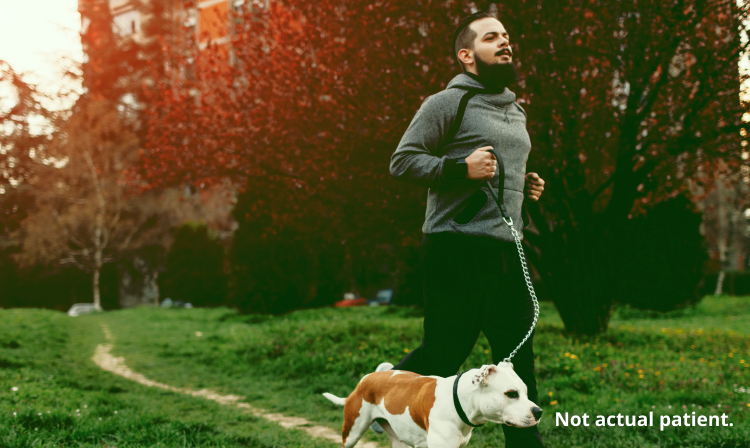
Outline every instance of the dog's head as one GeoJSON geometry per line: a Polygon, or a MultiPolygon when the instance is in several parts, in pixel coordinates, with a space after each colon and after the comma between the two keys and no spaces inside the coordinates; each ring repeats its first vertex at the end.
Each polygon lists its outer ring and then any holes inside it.
{"type": "Polygon", "coordinates": [[[538,424],[543,411],[534,403],[528,399],[527,386],[513,370],[512,364],[503,362],[498,365],[484,365],[472,378],[472,384],[477,386],[477,403],[484,418],[495,423],[506,424],[510,426],[529,427],[538,424]]]}

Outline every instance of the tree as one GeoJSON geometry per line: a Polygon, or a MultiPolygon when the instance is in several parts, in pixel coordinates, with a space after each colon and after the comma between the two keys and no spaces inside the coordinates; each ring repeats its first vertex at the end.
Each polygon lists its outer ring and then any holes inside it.
{"type": "Polygon", "coordinates": [[[36,86],[25,81],[24,74],[15,72],[11,66],[4,61],[0,61],[0,87],[10,95],[0,99],[0,290],[4,290],[4,306],[14,302],[11,291],[15,290],[19,283],[17,269],[10,256],[18,251],[19,240],[11,236],[31,210],[30,205],[34,203],[35,185],[55,160],[49,144],[51,139],[44,133],[45,125],[58,119],[60,115],[47,109],[41,102],[49,97],[38,90],[36,86]]]}
{"type": "Polygon", "coordinates": [[[55,119],[56,114],[43,106],[41,102],[47,96],[38,90],[35,86],[24,81],[22,75],[15,72],[9,64],[0,60],[0,86],[10,92],[10,96],[0,103],[0,155],[0,251],[14,243],[7,238],[9,233],[17,228],[20,221],[26,216],[28,209],[25,205],[33,201],[33,184],[40,172],[44,171],[49,163],[54,162],[54,154],[50,153],[48,135],[33,128],[34,124],[55,119]]]}
{"type": "MultiPolygon", "coordinates": [[[[319,5],[272,2],[268,11],[262,9],[238,11],[238,23],[234,30],[232,49],[235,56],[233,65],[227,65],[222,55],[204,51],[188,66],[195,74],[195,82],[183,78],[178,86],[169,77],[161,80],[149,98],[151,122],[160,126],[152,128],[138,176],[151,182],[152,187],[189,182],[200,187],[228,175],[252,191],[255,200],[243,214],[254,220],[260,214],[270,218],[257,238],[271,237],[287,228],[300,247],[312,238],[320,245],[340,244],[354,267],[374,243],[395,244],[400,248],[418,241],[411,232],[389,225],[401,219],[393,215],[384,223],[380,221],[391,204],[409,196],[410,187],[393,182],[387,170],[387,162],[407,119],[424,96],[424,90],[437,90],[445,77],[424,71],[425,63],[440,68],[426,56],[414,56],[423,62],[416,67],[412,59],[397,62],[400,67],[388,69],[388,61],[405,38],[413,42],[414,55],[421,49],[437,54],[441,50],[427,46],[428,41],[417,29],[413,17],[407,22],[395,20],[384,29],[375,29],[379,43],[363,49],[358,43],[371,31],[361,25],[365,20],[384,21],[388,14],[397,15],[403,6],[393,4],[374,12],[365,5],[351,2],[344,9],[330,2],[319,5]],[[358,73],[354,62],[373,57],[381,83],[370,86],[371,66],[358,73]],[[384,100],[390,107],[383,111],[384,100]]],[[[406,216],[413,231],[419,229],[418,215],[408,205],[395,211],[406,216]]],[[[433,15],[440,20],[444,12],[438,8],[433,15]]]]}
{"type": "Polygon", "coordinates": [[[38,184],[35,208],[21,224],[15,235],[22,244],[22,250],[14,257],[19,266],[27,269],[35,265],[56,263],[73,265],[92,275],[92,288],[95,306],[100,309],[99,277],[104,264],[116,261],[126,252],[142,245],[158,243],[173,224],[173,219],[166,211],[175,206],[165,202],[170,198],[154,190],[141,198],[131,194],[132,188],[125,182],[123,173],[137,156],[137,139],[125,127],[116,108],[109,102],[83,100],[78,102],[72,115],[54,135],[53,148],[67,159],[64,167],[47,172],[44,181],[38,184]]]}
{"type": "Polygon", "coordinates": [[[662,201],[690,188],[687,179],[702,177],[701,173],[713,173],[722,161],[738,171],[741,158],[740,132],[746,125],[741,118],[748,105],[740,103],[738,61],[746,46],[739,41],[738,26],[747,16],[747,7],[737,8],[733,1],[624,1],[589,4],[543,2],[538,13],[525,8],[503,11],[516,26],[515,33],[520,34],[529,116],[533,118],[530,130],[536,154],[531,169],[537,168],[548,182],[544,202],[530,208],[540,236],[528,235],[530,243],[539,249],[539,256],[532,259],[548,288],[568,330],[592,334],[606,329],[613,297],[607,291],[622,275],[616,270],[619,241],[627,232],[630,220],[662,201]]]}
{"type": "MultiPolygon", "coordinates": [[[[426,192],[390,179],[388,160],[423,98],[444,88],[458,70],[449,39],[458,20],[470,12],[461,4],[430,1],[373,3],[354,0],[310,2],[288,0],[272,2],[270,9],[238,10],[232,37],[233,65],[206,50],[192,64],[196,82],[160,80],[151,96],[150,122],[154,123],[137,174],[154,186],[190,182],[200,186],[228,176],[243,182],[257,200],[249,209],[258,210],[265,221],[259,237],[291,229],[298,241],[312,239],[345,245],[348,258],[361,259],[377,244],[391,243],[402,249],[419,241],[426,192]]],[[[740,153],[739,130],[743,128],[737,60],[744,49],[736,30],[748,12],[730,0],[701,0],[589,2],[542,0],[498,8],[489,2],[476,2],[477,7],[496,11],[510,32],[522,77],[516,93],[528,112],[533,148],[528,171],[537,171],[549,182],[541,203],[529,207],[539,234],[525,232],[530,245],[527,254],[546,285],[569,331],[590,334],[606,330],[613,301],[607,287],[618,280],[616,242],[627,230],[629,220],[686,188],[684,181],[701,169],[710,172],[720,159],[737,167],[740,153]]]]}

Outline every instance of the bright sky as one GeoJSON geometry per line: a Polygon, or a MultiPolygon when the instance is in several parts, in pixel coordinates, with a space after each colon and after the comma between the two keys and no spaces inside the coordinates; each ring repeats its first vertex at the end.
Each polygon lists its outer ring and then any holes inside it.
{"type": "MultiPolygon", "coordinates": [[[[0,60],[7,62],[18,73],[25,73],[24,80],[29,83],[38,84],[41,90],[48,93],[56,93],[61,90],[72,90],[81,93],[81,85],[64,80],[61,67],[70,67],[70,60],[80,62],[83,56],[79,34],[81,22],[77,9],[78,0],[0,0],[0,60]]],[[[0,107],[7,107],[9,91],[0,86],[0,107]]],[[[62,109],[70,104],[46,104],[49,108],[62,109]]]]}

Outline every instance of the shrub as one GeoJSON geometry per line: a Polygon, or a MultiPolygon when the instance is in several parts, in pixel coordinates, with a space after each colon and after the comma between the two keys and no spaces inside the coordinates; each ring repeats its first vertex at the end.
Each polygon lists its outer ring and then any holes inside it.
{"type": "Polygon", "coordinates": [[[224,249],[220,242],[209,235],[207,227],[203,224],[194,224],[188,223],[177,228],[175,232],[175,240],[167,255],[165,271],[158,278],[161,298],[169,297],[173,300],[180,300],[191,303],[195,306],[216,306],[226,303],[227,279],[223,269],[224,263],[224,249]]]}
{"type": "Polygon", "coordinates": [[[692,204],[684,195],[657,204],[647,215],[631,220],[626,227],[616,251],[617,257],[613,262],[616,267],[616,278],[615,287],[612,292],[618,302],[629,304],[634,307],[665,311],[674,310],[699,301],[701,296],[698,289],[702,276],[702,265],[708,257],[704,239],[699,229],[702,218],[701,214],[692,210],[692,204]]]}

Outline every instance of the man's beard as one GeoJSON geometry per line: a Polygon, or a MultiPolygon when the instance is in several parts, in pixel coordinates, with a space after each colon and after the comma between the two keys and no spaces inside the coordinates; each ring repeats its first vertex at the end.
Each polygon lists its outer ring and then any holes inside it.
{"type": "Polygon", "coordinates": [[[486,64],[480,57],[476,57],[476,62],[477,74],[485,86],[491,88],[499,88],[511,86],[515,84],[518,77],[518,73],[516,68],[512,61],[508,62],[492,64],[486,64]]]}

